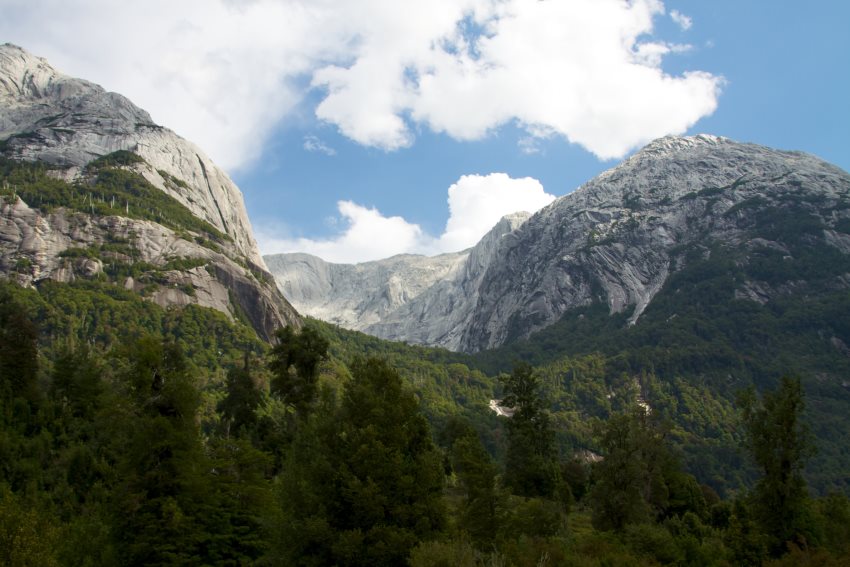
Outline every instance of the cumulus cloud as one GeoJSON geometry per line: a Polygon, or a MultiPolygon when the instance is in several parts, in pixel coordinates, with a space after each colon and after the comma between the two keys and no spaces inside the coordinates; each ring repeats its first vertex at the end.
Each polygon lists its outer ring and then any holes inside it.
{"type": "Polygon", "coordinates": [[[260,227],[257,231],[257,237],[261,250],[265,254],[284,252],[302,252],[316,255],[327,261],[337,263],[353,263],[379,259],[405,252],[418,250],[423,242],[424,234],[419,226],[408,222],[399,216],[385,217],[377,209],[365,207],[350,201],[338,201],[338,210],[345,228],[342,233],[331,239],[321,240],[302,238],[290,239],[277,237],[267,229],[260,227]]]}
{"type": "Polygon", "coordinates": [[[495,173],[488,175],[464,175],[448,189],[449,218],[444,231],[439,237],[428,235],[417,225],[397,216],[387,217],[374,208],[365,207],[350,201],[339,201],[338,208],[342,230],[329,239],[280,238],[273,229],[261,227],[255,232],[263,254],[287,252],[306,252],[336,263],[356,263],[384,258],[403,253],[424,254],[429,255],[463,250],[476,244],[504,215],[521,211],[532,213],[552,202],[556,197],[546,193],[538,180],[531,178],[514,179],[503,173],[495,173]]]}
{"type": "Polygon", "coordinates": [[[529,177],[514,179],[503,173],[493,173],[487,176],[475,175],[464,175],[448,189],[449,218],[444,231],[438,240],[436,248],[441,252],[461,250],[473,246],[506,214],[522,211],[533,213],[552,202],[556,197],[545,192],[541,183],[536,179],[529,177]]]}
{"type": "Polygon", "coordinates": [[[684,32],[691,28],[693,23],[690,17],[674,9],[670,13],[670,17],[684,32]]]}
{"type": "MultiPolygon", "coordinates": [[[[361,144],[392,150],[414,144],[417,129],[426,127],[461,140],[477,140],[510,122],[523,126],[532,138],[543,132],[564,137],[603,158],[617,157],[656,136],[682,132],[715,109],[722,78],[696,70],[673,76],[662,70],[663,57],[682,49],[653,36],[653,20],[665,12],[661,0],[579,0],[542,2],[527,0],[432,0],[428,2],[399,2],[395,0],[150,0],[134,3],[95,0],[4,0],[0,12],[0,35],[48,59],[64,72],[91,79],[132,98],[158,121],[199,144],[222,166],[233,169],[255,160],[275,125],[316,96],[315,116],[361,144]]],[[[670,15],[686,30],[691,19],[673,10],[670,15]]]]}

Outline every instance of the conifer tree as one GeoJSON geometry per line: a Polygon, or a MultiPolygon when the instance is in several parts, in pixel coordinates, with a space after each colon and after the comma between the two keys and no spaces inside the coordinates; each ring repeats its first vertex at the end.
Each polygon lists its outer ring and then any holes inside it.
{"type": "Polygon", "coordinates": [[[503,407],[512,408],[514,412],[507,422],[508,440],[504,480],[505,484],[514,494],[529,497],[555,497],[561,485],[560,473],[554,441],[554,432],[539,393],[539,380],[530,364],[522,363],[516,366],[504,383],[505,396],[501,403],[503,407]]]}
{"type": "Polygon", "coordinates": [[[318,368],[321,361],[326,358],[329,342],[312,327],[306,327],[297,333],[290,325],[276,331],[277,344],[272,349],[269,367],[274,374],[271,384],[272,393],[278,395],[285,402],[293,406],[300,417],[304,417],[316,400],[317,391],[318,368]]]}
{"type": "Polygon", "coordinates": [[[435,536],[443,525],[444,517],[441,495],[444,478],[443,461],[432,441],[427,423],[420,413],[415,397],[403,387],[400,375],[383,361],[371,359],[353,364],[351,381],[346,384],[341,407],[324,406],[296,435],[281,480],[281,502],[284,514],[276,561],[290,565],[401,565],[418,542],[435,536]]]}
{"type": "Polygon", "coordinates": [[[785,549],[786,542],[795,542],[805,535],[805,508],[808,495],[805,481],[802,474],[806,460],[813,452],[809,431],[803,420],[804,396],[800,379],[785,376],[781,380],[776,391],[766,392],[759,401],[752,388],[745,391],[738,399],[746,435],[746,444],[753,458],[763,473],[752,494],[755,514],[769,539],[772,553],[781,554],[785,549]]]}

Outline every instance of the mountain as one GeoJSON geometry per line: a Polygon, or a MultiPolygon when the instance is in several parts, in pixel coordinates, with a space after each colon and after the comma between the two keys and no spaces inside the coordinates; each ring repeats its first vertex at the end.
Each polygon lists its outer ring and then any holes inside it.
{"type": "MultiPolygon", "coordinates": [[[[850,266],[846,265],[850,248],[850,174],[815,157],[704,135],[686,138],[666,137],[652,143],[626,161],[551,204],[529,220],[492,263],[479,288],[480,297],[473,316],[462,333],[461,350],[476,351],[496,347],[527,336],[560,320],[569,310],[603,301],[611,314],[628,312],[627,325],[634,325],[672,275],[686,268],[690,260],[711,255],[713,247],[736,251],[738,261],[753,266],[778,257],[786,264],[811,257],[815,249],[838,270],[826,276],[825,285],[846,289],[850,283],[850,266]]],[[[737,283],[735,296],[762,304],[786,293],[803,293],[818,274],[801,272],[785,278],[766,278],[756,270],[737,283]]]]}
{"type": "MultiPolygon", "coordinates": [[[[439,280],[432,271],[425,280],[413,281],[418,271],[405,275],[406,288],[424,290],[383,311],[365,309],[361,299],[389,283],[393,275],[362,282],[349,279],[345,293],[350,311],[341,324],[386,338],[473,352],[496,348],[528,337],[560,321],[571,310],[603,303],[609,315],[626,314],[624,327],[634,326],[671,277],[719,248],[734,255],[739,265],[764,266],[779,259],[789,272],[788,279],[768,277],[754,269],[742,275],[729,299],[734,297],[762,304],[787,294],[811,293],[820,287],[846,289],[850,284],[850,266],[844,271],[850,251],[850,176],[842,170],[805,153],[783,151],[701,134],[693,137],[666,137],[653,142],[628,159],[508,230],[497,226],[498,244],[494,246],[492,232],[474,250],[486,249],[485,260],[473,262],[474,252],[439,280]],[[834,268],[821,282],[816,271],[791,274],[790,266],[821,257],[834,268]]],[[[321,292],[312,287],[313,278],[300,275],[306,265],[291,263],[282,255],[270,266],[285,291],[289,282],[299,281],[299,297],[338,294],[334,281],[323,280],[321,292]]],[[[302,302],[304,312],[323,317],[310,301],[302,302]]],[[[318,259],[311,259],[311,266],[323,265],[318,259]]]]}
{"type": "Polygon", "coordinates": [[[300,321],[298,314],[276,289],[257,247],[239,188],[198,147],[152,121],[150,115],[119,94],[107,92],[100,86],[59,73],[45,61],[11,44],[0,45],[0,153],[3,157],[3,200],[0,215],[0,268],[25,287],[45,280],[68,281],[106,277],[128,289],[144,293],[161,306],[196,304],[246,319],[261,337],[268,338],[277,326],[300,321]]]}
{"type": "Polygon", "coordinates": [[[399,255],[387,259],[353,265],[328,263],[313,255],[297,253],[268,255],[265,259],[281,290],[301,312],[346,328],[361,331],[384,339],[444,347],[456,351],[460,346],[459,330],[471,316],[477,302],[479,285],[497,250],[510,235],[530,217],[526,212],[505,216],[474,248],[460,252],[429,257],[418,255],[399,255]]]}

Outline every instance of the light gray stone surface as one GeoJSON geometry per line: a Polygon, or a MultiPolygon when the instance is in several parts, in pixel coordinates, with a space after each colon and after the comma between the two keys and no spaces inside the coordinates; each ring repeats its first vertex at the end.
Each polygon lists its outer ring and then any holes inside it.
{"type": "Polygon", "coordinates": [[[282,292],[300,312],[347,328],[361,331],[383,338],[419,344],[437,345],[452,349],[459,348],[459,333],[477,303],[477,288],[500,244],[530,216],[526,212],[505,216],[473,249],[431,257],[416,255],[401,255],[382,260],[352,265],[329,263],[308,254],[281,254],[265,256],[266,261],[282,292]]]}
{"type": "Polygon", "coordinates": [[[179,201],[195,214],[231,237],[242,254],[259,266],[264,266],[249,221],[241,193],[225,172],[218,168],[199,148],[168,129],[154,124],[149,114],[119,94],[107,92],[98,85],[61,74],[50,66],[47,61],[10,44],[0,45],[0,140],[8,139],[6,157],[42,162],[69,169],[69,176],[94,158],[119,150],[130,150],[144,158],[151,167],[146,176],[150,182],[179,201]],[[167,182],[157,171],[163,171],[188,184],[188,190],[167,182]]]}
{"type": "MultiPolygon", "coordinates": [[[[568,310],[600,301],[607,303],[611,313],[630,312],[627,324],[635,324],[672,273],[683,268],[683,257],[675,250],[714,242],[751,251],[766,249],[788,253],[783,244],[750,234],[754,211],[793,201],[824,223],[823,242],[850,254],[850,235],[836,228],[838,222],[850,220],[850,174],[811,155],[778,150],[702,134],[692,137],[666,137],[655,141],[619,165],[544,208],[529,219],[497,227],[473,249],[453,256],[453,267],[417,280],[422,270],[409,267],[428,265],[428,257],[400,258],[366,264],[357,267],[329,265],[314,257],[286,255],[267,260],[283,291],[290,293],[303,312],[382,337],[470,352],[493,348],[527,336],[558,321],[568,310]],[[378,305],[382,292],[397,281],[403,281],[401,300],[378,305]],[[353,270],[365,276],[356,278],[346,275],[353,270]],[[759,202],[756,208],[738,205],[759,202]]],[[[763,303],[778,295],[797,292],[805,282],[788,282],[778,287],[755,281],[741,282],[735,296],[763,303]]],[[[848,288],[849,275],[836,285],[848,288]]]]}
{"type": "Polygon", "coordinates": [[[59,208],[46,215],[18,198],[0,198],[0,272],[26,286],[48,279],[65,282],[99,276],[109,258],[66,257],[69,248],[89,248],[118,239],[131,243],[135,257],[112,259],[121,262],[146,262],[161,269],[171,259],[194,259],[205,262],[203,266],[184,270],[159,270],[157,286],[130,278],[116,283],[141,293],[163,307],[195,304],[216,309],[232,317],[244,315],[262,338],[269,339],[276,328],[286,324],[300,325],[301,318],[278,290],[259,253],[238,187],[195,146],[167,129],[154,124],[148,114],[120,95],[109,93],[93,83],[59,74],[44,60],[8,43],[0,47],[0,141],[5,140],[4,157],[46,163],[55,175],[72,182],[90,160],[120,149],[131,150],[146,161],[131,168],[230,238],[215,251],[154,222],[114,216],[94,216],[59,208]]]}

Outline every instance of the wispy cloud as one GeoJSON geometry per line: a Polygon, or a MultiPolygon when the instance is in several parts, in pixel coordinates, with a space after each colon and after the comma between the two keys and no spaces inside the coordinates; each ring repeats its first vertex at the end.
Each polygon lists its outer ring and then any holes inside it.
{"type": "Polygon", "coordinates": [[[488,175],[464,175],[448,189],[449,218],[442,234],[438,236],[429,235],[418,225],[398,216],[387,217],[375,208],[366,207],[350,201],[340,201],[338,205],[340,230],[335,236],[325,239],[291,238],[281,237],[274,229],[260,226],[255,230],[262,253],[299,252],[310,253],[332,262],[354,263],[380,259],[403,253],[412,253],[429,255],[463,250],[476,244],[504,215],[520,211],[535,212],[556,199],[553,195],[547,194],[538,180],[531,178],[514,179],[503,173],[495,173],[488,175]]]}
{"type": "Polygon", "coordinates": [[[692,26],[693,22],[691,18],[674,9],[670,12],[670,16],[673,21],[684,31],[689,30],[692,26]]]}
{"type": "Polygon", "coordinates": [[[306,150],[312,152],[318,152],[330,156],[336,155],[336,150],[326,144],[315,135],[309,135],[304,137],[303,148],[306,150]]]}
{"type": "MultiPolygon", "coordinates": [[[[527,129],[530,137],[544,130],[587,148],[601,158],[618,157],[646,141],[665,134],[680,133],[716,108],[722,78],[695,70],[672,76],[661,69],[663,58],[677,48],[654,36],[653,22],[666,10],[661,0],[575,0],[568,2],[534,2],[526,0],[433,0],[425,3],[393,0],[183,0],[149,0],[141,4],[107,0],[5,0],[0,7],[0,36],[48,59],[64,72],[93,80],[127,96],[152,113],[154,119],[203,146],[226,169],[243,166],[259,156],[274,127],[314,93],[318,98],[314,116],[359,143],[392,151],[415,143],[415,132],[423,127],[462,140],[480,140],[510,121],[527,129]]],[[[673,10],[670,15],[686,30],[692,20],[673,10]]]]}

